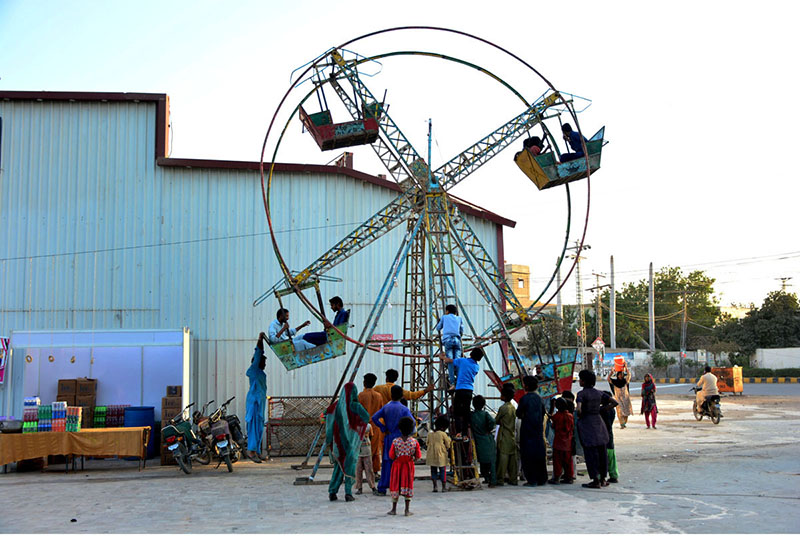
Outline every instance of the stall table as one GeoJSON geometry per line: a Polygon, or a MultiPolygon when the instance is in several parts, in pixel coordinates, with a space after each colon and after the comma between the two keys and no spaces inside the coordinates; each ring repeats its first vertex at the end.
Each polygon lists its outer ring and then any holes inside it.
{"type": "Polygon", "coordinates": [[[86,429],[79,432],[40,432],[24,434],[20,433],[10,434],[0,433],[0,465],[4,466],[10,463],[28,459],[40,458],[52,455],[77,456],[103,456],[136,457],[140,459],[140,470],[146,462],[146,450],[151,427],[101,428],[86,429]]]}

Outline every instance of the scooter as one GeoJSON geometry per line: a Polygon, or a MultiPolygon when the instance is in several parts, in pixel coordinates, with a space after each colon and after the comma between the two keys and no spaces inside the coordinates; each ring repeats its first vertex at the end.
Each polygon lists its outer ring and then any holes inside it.
{"type": "Polygon", "coordinates": [[[179,414],[172,418],[166,426],[162,428],[161,434],[165,447],[170,451],[177,462],[181,470],[186,474],[191,474],[192,470],[192,457],[198,453],[199,449],[199,442],[192,427],[192,422],[185,418],[185,412],[195,404],[190,402],[179,414]]]}
{"type": "MultiPolygon", "coordinates": [[[[697,402],[696,397],[693,403],[693,415],[699,422],[704,416],[708,416],[714,424],[719,424],[720,420],[722,416],[720,404],[720,396],[718,395],[711,395],[705,399],[701,408],[697,408],[697,402]]],[[[701,390],[696,387],[694,387],[690,390],[696,393],[701,390]]]]}

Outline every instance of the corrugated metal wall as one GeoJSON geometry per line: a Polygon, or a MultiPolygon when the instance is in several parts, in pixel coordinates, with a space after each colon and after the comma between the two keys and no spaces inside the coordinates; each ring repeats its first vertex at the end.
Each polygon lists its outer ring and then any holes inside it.
{"type": "MultiPolygon", "coordinates": [[[[0,335],[16,330],[67,329],[172,329],[187,326],[192,330],[192,396],[201,401],[237,395],[237,411],[243,413],[247,382],[245,374],[258,332],[266,330],[278,306],[272,299],[253,309],[252,301],[281,277],[269,240],[257,171],[157,167],[154,156],[155,103],[87,103],[0,101],[3,129],[0,167],[0,216],[2,223],[0,251],[0,335]]],[[[396,192],[340,174],[286,173],[276,176],[273,189],[274,224],[284,256],[292,269],[303,268],[350,230],[392,199],[396,192]]],[[[351,310],[352,331],[359,334],[401,240],[402,229],[397,229],[328,273],[344,281],[322,285],[325,299],[339,294],[351,310]]],[[[328,394],[334,390],[348,356],[289,372],[273,356],[267,363],[269,393],[274,396],[328,394]]],[[[463,276],[458,282],[462,299],[477,326],[488,326],[492,315],[463,276]]],[[[402,278],[377,332],[402,335],[403,282],[402,278]]],[[[487,250],[497,252],[496,224],[467,216],[487,250]]],[[[400,369],[400,359],[371,353],[361,368],[381,375],[386,368],[400,369]]],[[[311,317],[294,297],[286,299],[295,325],[311,317]]],[[[500,356],[490,355],[497,367],[500,356]]]]}

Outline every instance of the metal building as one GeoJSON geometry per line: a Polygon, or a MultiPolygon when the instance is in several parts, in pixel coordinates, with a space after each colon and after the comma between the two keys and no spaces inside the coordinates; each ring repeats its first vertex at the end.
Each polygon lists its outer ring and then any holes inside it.
{"type": "MultiPolygon", "coordinates": [[[[253,308],[251,301],[279,279],[264,215],[258,162],[167,159],[169,100],[164,94],[19,92],[0,91],[0,336],[23,330],[191,329],[191,399],[201,401],[237,395],[236,410],[243,414],[247,383],[244,372],[249,365],[257,335],[274,317],[276,302],[253,308]]],[[[281,248],[291,266],[304,266],[395,196],[399,188],[392,182],[343,167],[288,164],[279,166],[272,193],[281,248]]],[[[325,298],[340,295],[351,310],[351,322],[359,333],[397,250],[401,228],[329,272],[343,282],[322,284],[325,298]]],[[[289,372],[273,357],[267,360],[268,392],[274,396],[331,394],[345,366],[346,356],[289,372]]],[[[459,206],[487,250],[497,253],[497,265],[503,266],[503,228],[515,223],[466,202],[459,206]]],[[[462,301],[477,325],[489,326],[494,318],[466,279],[458,280],[462,301]]],[[[378,331],[382,333],[402,334],[403,282],[399,283],[378,331]]],[[[371,353],[360,369],[381,375],[386,368],[400,369],[400,358],[371,353]]],[[[28,395],[19,383],[7,382],[0,387],[0,414],[4,414],[4,405],[28,395]]],[[[310,317],[296,298],[288,300],[294,325],[310,317]]],[[[488,353],[496,368],[502,368],[498,351],[488,353]]],[[[477,392],[489,392],[483,380],[477,392]]]]}

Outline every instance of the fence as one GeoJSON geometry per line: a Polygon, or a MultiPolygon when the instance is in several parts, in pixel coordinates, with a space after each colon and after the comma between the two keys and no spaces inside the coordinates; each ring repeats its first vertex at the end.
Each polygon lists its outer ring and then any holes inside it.
{"type": "MultiPolygon", "coordinates": [[[[320,428],[320,419],[325,413],[331,398],[330,396],[321,397],[317,396],[298,396],[290,397],[270,398],[268,406],[267,445],[270,456],[305,456],[309,449],[320,428]]],[[[315,453],[319,452],[320,445],[324,445],[324,429],[323,434],[320,438],[315,449],[315,453]]]]}

